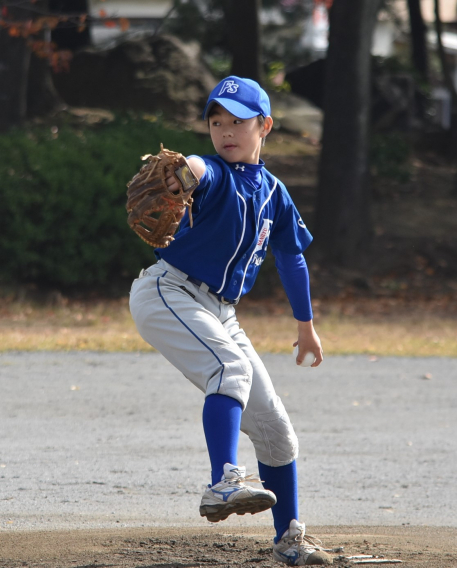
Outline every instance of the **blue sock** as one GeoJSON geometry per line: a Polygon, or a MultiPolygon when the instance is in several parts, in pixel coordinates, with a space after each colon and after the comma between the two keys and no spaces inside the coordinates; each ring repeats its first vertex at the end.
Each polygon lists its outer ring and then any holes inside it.
{"type": "Polygon", "coordinates": [[[213,394],[206,397],[203,409],[203,426],[211,464],[212,485],[220,481],[223,474],[223,467],[225,463],[230,463],[237,466],[237,456],[239,436],[242,413],[242,404],[235,399],[224,395],[213,394]]]}
{"type": "Polygon", "coordinates": [[[272,467],[258,462],[260,478],[264,481],[263,485],[265,489],[271,490],[276,496],[277,502],[272,508],[275,529],[277,534],[275,541],[276,543],[288,529],[291,519],[299,520],[298,495],[298,482],[296,462],[294,461],[286,466],[272,467]]]}

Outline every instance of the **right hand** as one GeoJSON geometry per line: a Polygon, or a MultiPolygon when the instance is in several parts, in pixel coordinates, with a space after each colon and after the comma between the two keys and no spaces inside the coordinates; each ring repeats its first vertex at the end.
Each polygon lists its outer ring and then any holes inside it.
{"type": "Polygon", "coordinates": [[[178,183],[172,173],[168,172],[167,171],[165,180],[168,188],[171,192],[178,191],[179,191],[181,186],[178,183]]]}

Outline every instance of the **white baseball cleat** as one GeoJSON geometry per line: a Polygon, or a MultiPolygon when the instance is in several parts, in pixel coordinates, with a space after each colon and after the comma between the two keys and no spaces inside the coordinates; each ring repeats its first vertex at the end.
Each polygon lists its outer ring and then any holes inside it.
{"type": "Polygon", "coordinates": [[[291,566],[322,565],[333,564],[333,558],[323,550],[321,541],[314,537],[305,534],[305,525],[300,523],[295,519],[290,522],[289,528],[278,542],[273,545],[273,559],[291,566]]]}
{"type": "Polygon", "coordinates": [[[202,497],[200,508],[200,515],[207,517],[208,521],[217,522],[224,520],[230,515],[234,513],[241,515],[248,513],[254,514],[271,508],[276,502],[276,498],[273,492],[263,489],[257,489],[244,485],[244,481],[261,482],[259,478],[252,474],[246,477],[246,468],[227,463],[224,466],[224,474],[221,481],[212,486],[208,486],[202,497]]]}

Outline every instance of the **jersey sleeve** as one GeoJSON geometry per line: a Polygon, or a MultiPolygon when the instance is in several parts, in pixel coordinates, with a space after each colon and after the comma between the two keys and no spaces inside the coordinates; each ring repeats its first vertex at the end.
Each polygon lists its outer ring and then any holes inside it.
{"type": "Polygon", "coordinates": [[[314,239],[307,228],[289,194],[282,183],[278,182],[279,199],[276,207],[275,218],[270,237],[270,242],[273,253],[280,252],[297,255],[303,252],[314,239]]]}
{"type": "Polygon", "coordinates": [[[293,312],[294,318],[300,321],[309,321],[313,318],[313,314],[311,302],[309,280],[309,274],[306,262],[302,254],[294,255],[276,251],[275,262],[279,275],[293,312]]]}
{"type": "MultiPolygon", "coordinates": [[[[194,191],[195,194],[205,189],[211,182],[212,173],[209,169],[208,163],[205,161],[203,157],[196,155],[190,155],[186,157],[186,159],[195,158],[201,161],[205,164],[205,171],[203,175],[199,181],[200,183],[194,191]]],[[[210,166],[211,170],[213,168],[210,166]]]]}
{"type": "Polygon", "coordinates": [[[198,215],[211,189],[221,176],[218,165],[202,156],[195,155],[191,155],[187,157],[197,158],[201,160],[205,163],[206,168],[204,173],[200,180],[199,184],[193,193],[192,197],[193,197],[192,211],[193,215],[198,215]]]}

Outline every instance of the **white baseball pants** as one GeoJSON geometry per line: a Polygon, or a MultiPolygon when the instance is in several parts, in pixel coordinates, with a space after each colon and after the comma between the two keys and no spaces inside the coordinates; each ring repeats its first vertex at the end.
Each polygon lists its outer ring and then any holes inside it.
{"type": "Polygon", "coordinates": [[[216,393],[232,397],[239,401],[243,408],[241,430],[249,436],[255,448],[257,459],[262,463],[273,467],[287,465],[298,456],[298,441],[282,401],[276,394],[270,377],[263,363],[237,320],[234,306],[221,303],[216,296],[208,291],[205,284],[198,286],[187,280],[187,275],[161,259],[158,263],[143,271],[133,283],[130,294],[130,309],[138,330],[143,339],[155,348],[207,396],[216,393]]]}

